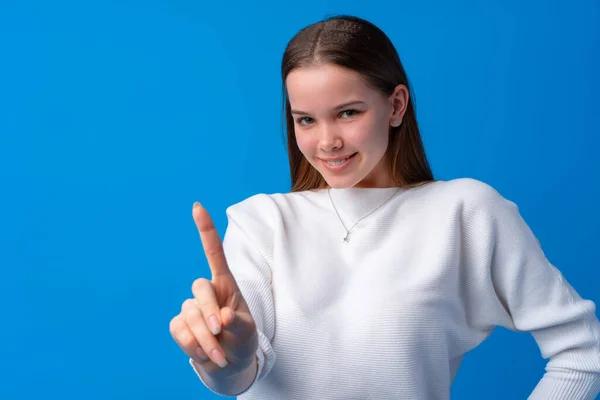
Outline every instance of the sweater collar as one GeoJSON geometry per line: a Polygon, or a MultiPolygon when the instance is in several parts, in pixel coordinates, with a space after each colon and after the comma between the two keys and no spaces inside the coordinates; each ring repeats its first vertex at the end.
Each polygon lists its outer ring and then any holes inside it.
{"type": "Polygon", "coordinates": [[[390,199],[406,189],[397,187],[383,188],[373,188],[352,187],[348,188],[333,188],[324,190],[333,212],[333,207],[332,202],[345,223],[354,223],[364,217],[378,207],[385,203],[381,208],[385,207],[390,199]],[[331,197],[330,201],[326,190],[330,190],[331,197]]]}

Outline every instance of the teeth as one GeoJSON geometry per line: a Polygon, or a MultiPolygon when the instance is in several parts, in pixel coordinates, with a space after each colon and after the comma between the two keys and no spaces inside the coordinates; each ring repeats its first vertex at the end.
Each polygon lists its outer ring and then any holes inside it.
{"type": "Polygon", "coordinates": [[[349,158],[347,158],[337,161],[327,161],[326,160],[327,164],[334,166],[339,166],[345,163],[348,159],[349,158]]]}

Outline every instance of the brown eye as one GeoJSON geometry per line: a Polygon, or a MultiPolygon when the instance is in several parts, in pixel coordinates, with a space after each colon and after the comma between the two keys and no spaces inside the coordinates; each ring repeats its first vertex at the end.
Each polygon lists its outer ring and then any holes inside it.
{"type": "Polygon", "coordinates": [[[312,118],[308,117],[302,117],[297,120],[297,123],[301,125],[307,125],[313,123],[314,121],[312,118]]]}
{"type": "Polygon", "coordinates": [[[343,118],[349,118],[359,114],[359,112],[358,110],[350,109],[349,110],[345,110],[340,113],[340,114],[342,117],[343,118]]]}

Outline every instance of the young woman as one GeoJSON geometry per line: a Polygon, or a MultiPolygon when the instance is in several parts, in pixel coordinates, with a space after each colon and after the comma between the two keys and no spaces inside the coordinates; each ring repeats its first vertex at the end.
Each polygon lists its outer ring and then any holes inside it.
{"type": "Polygon", "coordinates": [[[282,65],[292,192],[254,196],[227,209],[229,224],[222,244],[206,210],[196,203],[192,211],[212,273],[212,280],[197,279],[192,286],[193,298],[186,300],[170,327],[173,338],[180,345],[202,382],[215,393],[251,400],[312,399],[379,399],[448,400],[451,386],[464,355],[485,340],[496,326],[532,333],[549,365],[530,399],[591,400],[600,390],[600,329],[593,302],[582,299],[544,255],[538,242],[520,215],[517,206],[486,184],[472,179],[435,181],[423,150],[407,76],[393,45],[384,33],[366,20],[342,15],[308,26],[293,37],[284,53],[282,65]]]}

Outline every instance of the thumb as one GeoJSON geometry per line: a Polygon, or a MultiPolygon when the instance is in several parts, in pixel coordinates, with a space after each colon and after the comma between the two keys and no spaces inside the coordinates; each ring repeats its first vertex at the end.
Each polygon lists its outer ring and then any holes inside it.
{"type": "Polygon", "coordinates": [[[221,316],[223,323],[223,329],[237,335],[241,333],[250,334],[252,330],[256,329],[254,320],[249,312],[235,311],[229,307],[223,307],[221,310],[221,316]]]}
{"type": "Polygon", "coordinates": [[[224,307],[220,309],[221,315],[221,321],[223,321],[223,327],[228,327],[226,326],[232,325],[231,324],[235,318],[235,313],[233,309],[229,307],[224,307]]]}

